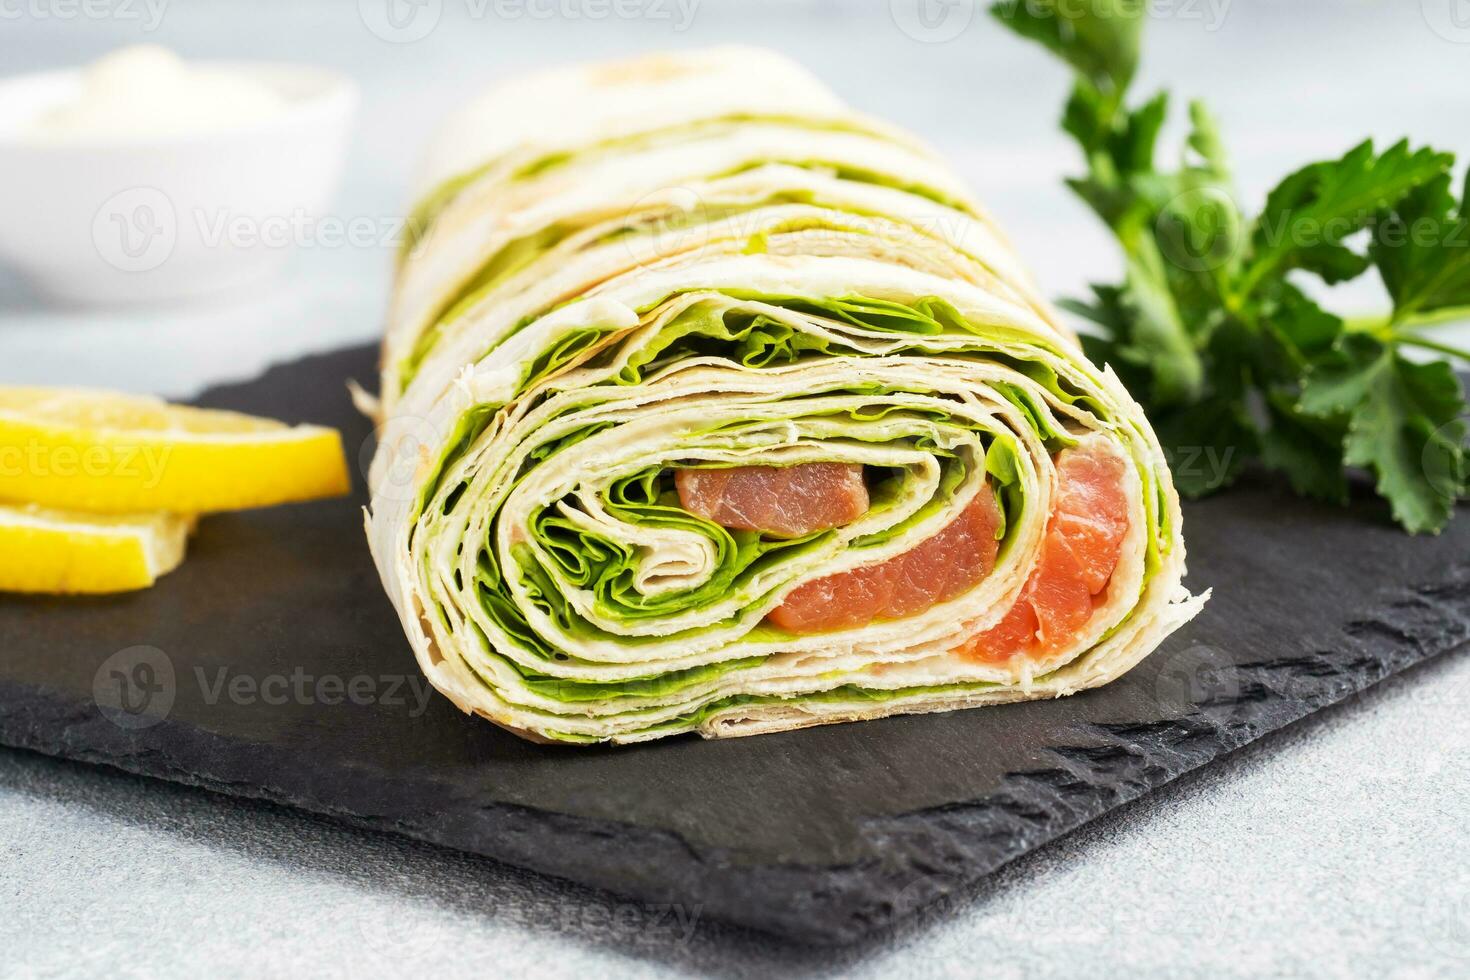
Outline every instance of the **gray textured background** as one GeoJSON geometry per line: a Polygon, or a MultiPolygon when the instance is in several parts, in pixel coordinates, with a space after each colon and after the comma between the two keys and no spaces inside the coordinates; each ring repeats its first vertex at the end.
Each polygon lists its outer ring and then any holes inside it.
{"type": "MultiPolygon", "coordinates": [[[[1421,977],[1470,974],[1470,883],[1464,813],[1470,808],[1470,659],[1461,653],[1413,671],[1024,859],[965,897],[865,946],[841,951],[795,949],[705,922],[694,923],[488,862],[283,811],[0,749],[0,976],[219,974],[661,976],[696,971],[744,977],[814,971],[860,975],[1120,976],[1310,974],[1421,977]]],[[[598,0],[425,0],[422,16],[439,18],[421,40],[392,44],[369,31],[385,0],[227,3],[153,0],[158,22],[142,0],[100,0],[93,18],[65,0],[0,0],[0,70],[9,73],[83,62],[122,42],[158,40],[193,56],[324,62],[358,77],[365,99],[335,216],[395,223],[416,148],[448,104],[487,80],[548,61],[733,40],[774,45],[802,59],[857,106],[915,129],[947,153],[1005,225],[1051,294],[1115,272],[1111,245],[1057,183],[1076,163],[1054,123],[1066,88],[1062,72],[956,0],[928,40],[911,36],[913,2],[699,0],[684,28],[676,1],[629,0],[645,17],[598,16],[598,0]]],[[[1206,96],[1222,117],[1246,199],[1256,202],[1274,179],[1304,160],[1340,152],[1363,135],[1404,136],[1470,153],[1470,4],[1462,0],[1324,1],[1156,0],[1142,84],[1206,96]]],[[[99,384],[185,396],[208,382],[249,376],[274,360],[372,338],[379,328],[391,248],[302,248],[279,284],[227,305],[109,314],[48,310],[0,271],[0,382],[99,384]]],[[[1371,312],[1376,291],[1366,282],[1336,302],[1343,311],[1371,312]]]]}

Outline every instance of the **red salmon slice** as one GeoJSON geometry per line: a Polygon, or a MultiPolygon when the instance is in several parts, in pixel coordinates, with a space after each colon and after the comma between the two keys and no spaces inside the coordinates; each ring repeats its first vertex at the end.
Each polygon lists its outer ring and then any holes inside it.
{"type": "Polygon", "coordinates": [[[820,578],[796,587],[766,618],[776,626],[793,633],[813,633],[861,627],[877,619],[901,618],[925,611],[935,604],[956,597],[979,583],[993,569],[998,549],[995,531],[1002,523],[999,509],[990,488],[983,485],[971,503],[949,524],[911,550],[883,562],[820,578]]]}
{"type": "Polygon", "coordinates": [[[1055,458],[1059,482],[1057,499],[1045,533],[1040,558],[1015,605],[996,626],[972,637],[954,651],[961,656],[986,663],[1005,662],[1016,654],[1047,655],[1069,644],[1090,619],[1099,595],[1104,592],[1120,558],[1129,522],[1125,480],[1126,468],[1122,459],[1100,446],[1066,450],[1055,458]]]}
{"type": "Polygon", "coordinates": [[[1104,589],[1119,559],[1122,541],[1128,530],[1128,503],[1123,487],[1126,466],[1120,457],[1110,452],[1095,449],[1067,451],[1059,455],[1057,463],[1060,485],[1059,498],[1052,516],[1052,528],[1057,536],[1078,559],[1084,582],[1092,596],[1104,589]]]}
{"type": "Polygon", "coordinates": [[[719,469],[678,469],[674,476],[682,508],[730,529],[756,531],[780,537],[797,537],[851,523],[868,511],[869,499],[861,465],[823,462],[783,466],[748,466],[719,469]]]}
{"type": "Polygon", "coordinates": [[[874,610],[885,610],[892,601],[901,568],[890,561],[860,568],[808,582],[789,593],[781,605],[767,615],[767,619],[780,628],[796,633],[824,632],[865,626],[874,616],[874,610]]]}

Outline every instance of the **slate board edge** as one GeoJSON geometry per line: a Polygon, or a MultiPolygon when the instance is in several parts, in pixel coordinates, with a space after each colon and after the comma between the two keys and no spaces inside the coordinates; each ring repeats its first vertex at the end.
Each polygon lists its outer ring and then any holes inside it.
{"type": "Polygon", "coordinates": [[[3,695],[12,708],[0,722],[0,743],[210,790],[297,807],[356,827],[405,835],[652,902],[681,903],[706,915],[806,943],[851,943],[971,884],[1022,854],[1223,755],[1423,660],[1461,647],[1470,633],[1470,569],[1459,565],[1450,583],[1401,591],[1373,613],[1344,628],[1341,645],[1314,656],[1253,664],[1239,699],[1184,718],[1116,731],[1094,725],[1075,746],[1057,748],[1055,768],[1012,774],[1002,794],[870,822],[863,829],[880,858],[842,867],[740,865],[717,851],[702,850],[666,831],[471,800],[432,816],[413,809],[416,788],[398,782],[392,799],[384,800],[380,774],[323,760],[308,783],[281,783],[276,775],[291,769],[273,764],[276,747],[261,745],[246,765],[220,769],[213,744],[222,737],[169,719],[164,739],[117,728],[90,703],[52,691],[5,684],[3,695]],[[580,860],[583,853],[616,848],[625,858],[618,868],[580,860]],[[1353,658],[1353,647],[1365,633],[1375,637],[1375,656],[1353,658]],[[1084,806],[1060,806],[1056,788],[1087,800],[1084,806]],[[1137,777],[1116,787],[1120,761],[1134,768],[1137,777]],[[638,868],[658,864],[661,880],[640,878],[638,868]],[[351,804],[326,803],[318,789],[332,786],[327,798],[351,804]],[[671,853],[683,866],[669,875],[671,853]]]}
{"type": "MultiPolygon", "coordinates": [[[[279,783],[268,745],[235,771],[215,767],[214,734],[169,720],[168,752],[106,721],[93,703],[55,691],[4,685],[13,710],[0,719],[0,743],[220,792],[293,806],[357,827],[402,834],[649,901],[702,906],[700,913],[805,942],[850,943],[972,883],[1014,858],[1235,749],[1432,656],[1451,651],[1470,640],[1470,565],[1458,562],[1444,570],[1450,577],[1418,588],[1384,590],[1382,603],[1303,657],[1269,660],[1240,668],[1240,697],[1179,719],[1113,730],[1098,725],[1077,733],[1076,746],[1054,748],[1056,767],[1008,775],[1002,792],[985,798],[868,822],[862,827],[876,857],[845,867],[741,865],[718,851],[698,848],[666,831],[465,799],[454,809],[430,815],[384,804],[380,775],[351,765],[321,766],[312,782],[330,781],[351,806],[327,802],[310,786],[279,783]],[[625,861],[591,875],[577,856],[595,848],[603,858],[614,847],[625,861]],[[1086,800],[1082,806],[1061,805],[1056,789],[1061,786],[1086,800]],[[1135,771],[1120,790],[1100,777],[1115,781],[1120,764],[1135,771]],[[665,872],[657,881],[638,873],[655,859],[665,872]],[[1363,636],[1374,637],[1374,655],[1354,656],[1363,636]],[[668,874],[671,854],[678,855],[678,874],[668,874]]],[[[239,384],[209,388],[198,400],[214,403],[239,384]]]]}
{"type": "MultiPolygon", "coordinates": [[[[273,764],[274,746],[261,745],[252,765],[231,770],[210,766],[216,735],[175,721],[166,739],[144,739],[111,723],[90,703],[70,700],[56,692],[5,685],[3,695],[13,710],[0,720],[0,743],[234,796],[291,806],[359,828],[394,833],[477,854],[653,903],[679,903],[704,915],[812,944],[854,943],[935,901],[963,890],[1010,861],[1219,757],[1422,661],[1464,646],[1463,635],[1470,626],[1470,581],[1455,586],[1456,603],[1397,602],[1354,626],[1401,638],[1393,657],[1355,660],[1356,669],[1322,671],[1324,660],[1309,658],[1263,664],[1261,692],[1279,696],[1285,681],[1311,679],[1293,699],[1251,695],[1230,711],[1231,723],[1224,727],[1208,714],[1117,732],[1096,727],[1089,743],[1056,750],[1057,768],[1012,774],[1005,792],[980,801],[920,811],[869,823],[864,830],[886,859],[833,868],[806,866],[740,866],[716,851],[703,851],[665,832],[500,804],[485,806],[471,801],[434,817],[384,805],[378,774],[323,763],[312,782],[334,785],[333,799],[356,798],[350,808],[324,803],[311,786],[279,783],[268,775],[291,770],[273,764]],[[1066,781],[1074,794],[1079,782],[1097,788],[1085,807],[1047,808],[1047,789],[1066,781]],[[580,853],[614,847],[626,856],[624,869],[589,877],[580,853]],[[681,855],[681,873],[658,882],[637,879],[636,867],[655,859],[667,873],[670,853],[681,855]],[[1119,755],[1135,758],[1139,777],[1120,793],[1111,785],[1119,755]],[[1442,646],[1415,639],[1426,632],[1451,641],[1442,646]],[[62,731],[76,738],[47,739],[45,731],[62,731]],[[154,747],[160,742],[176,749],[168,754],[154,747]]],[[[396,799],[414,799],[414,787],[399,785],[396,799]]]]}

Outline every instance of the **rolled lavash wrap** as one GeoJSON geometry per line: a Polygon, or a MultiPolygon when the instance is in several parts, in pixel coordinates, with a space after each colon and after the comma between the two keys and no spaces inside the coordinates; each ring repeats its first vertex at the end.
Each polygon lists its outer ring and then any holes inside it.
{"type": "Polygon", "coordinates": [[[1052,314],[998,231],[948,170],[912,138],[849,112],[800,68],[766,51],[718,49],[547,73],[493,90],[450,124],[434,149],[400,271],[384,347],[380,433],[367,531],[383,581],[426,677],[458,706],[532,739],[634,742],[693,730],[709,738],[1069,694],[1119,677],[1202,606],[1185,588],[1179,502],[1152,428],[1111,371],[1091,365],[1052,314]]]}

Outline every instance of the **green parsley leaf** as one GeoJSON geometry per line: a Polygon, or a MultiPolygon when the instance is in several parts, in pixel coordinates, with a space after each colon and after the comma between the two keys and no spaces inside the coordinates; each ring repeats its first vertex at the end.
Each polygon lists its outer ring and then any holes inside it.
{"type": "Polygon", "coordinates": [[[1369,226],[1381,211],[1397,203],[1404,195],[1447,171],[1455,157],[1424,148],[1412,152],[1405,140],[1376,156],[1370,139],[1353,148],[1339,160],[1311,164],[1288,176],[1269,194],[1252,239],[1254,253],[1246,269],[1243,291],[1247,293],[1264,278],[1298,267],[1314,272],[1331,284],[1354,277],[1367,269],[1369,262],[1342,244],[1344,239],[1369,226]]]}
{"type": "Polygon", "coordinates": [[[991,9],[1001,23],[1063,59],[1076,73],[1061,125],[1082,150],[1087,172],[1066,182],[1112,230],[1123,252],[1125,276],[1119,284],[1093,284],[1091,299],[1061,304],[1093,324],[1081,341],[1090,358],[1110,365],[1148,411],[1182,493],[1193,497],[1227,486],[1252,460],[1284,475],[1296,492],[1333,502],[1347,499],[1349,468],[1368,469],[1396,519],[1411,532],[1438,530],[1467,491],[1466,398],[1448,361],[1423,363],[1402,353],[1409,346],[1470,363],[1469,353],[1423,335],[1432,322],[1470,309],[1470,178],[1460,202],[1450,192],[1454,156],[1400,141],[1379,154],[1367,140],[1340,157],[1303,166],[1277,184],[1254,220],[1236,203],[1219,125],[1200,101],[1189,105],[1190,128],[1176,168],[1158,165],[1158,143],[1169,109],[1167,92],[1130,108],[1127,91],[1138,67],[1142,1],[1111,0],[1079,6],[1060,0],[1004,0],[991,9]],[[1306,272],[1331,287],[1376,267],[1394,304],[1390,317],[1349,325],[1306,294],[1292,278],[1306,272]],[[1368,229],[1366,252],[1354,239],[1368,229]]]}
{"type": "Polygon", "coordinates": [[[1466,179],[1465,195],[1458,208],[1450,192],[1451,176],[1443,172],[1406,195],[1376,223],[1370,253],[1394,302],[1394,319],[1400,322],[1415,314],[1470,305],[1470,205],[1470,174],[1466,179]]]}
{"type": "Polygon", "coordinates": [[[1298,404],[1304,413],[1324,419],[1346,418],[1347,428],[1343,459],[1349,465],[1366,467],[1376,474],[1378,492],[1390,501],[1395,518],[1413,533],[1440,529],[1451,517],[1456,500],[1466,491],[1466,429],[1464,396],[1458,379],[1445,362],[1417,363],[1404,358],[1390,346],[1364,333],[1346,333],[1337,341],[1332,356],[1309,372],[1298,404]]]}
{"type": "Polygon", "coordinates": [[[1187,146],[1197,154],[1202,162],[1198,169],[1220,183],[1228,182],[1230,175],[1227,159],[1217,122],[1204,103],[1194,99],[1189,106],[1191,130],[1187,138],[1187,146]]]}
{"type": "Polygon", "coordinates": [[[1199,498],[1221,490],[1234,482],[1254,455],[1259,451],[1258,438],[1253,422],[1239,400],[1216,394],[1186,408],[1165,409],[1152,413],[1151,420],[1172,472],[1176,488],[1186,498],[1199,498]]]}
{"type": "Polygon", "coordinates": [[[1267,399],[1266,408],[1270,425],[1260,434],[1263,463],[1269,468],[1285,475],[1293,489],[1299,494],[1339,504],[1348,502],[1348,486],[1343,460],[1344,426],[1335,419],[1323,419],[1309,415],[1285,393],[1277,392],[1267,399]]]}
{"type": "Polygon", "coordinates": [[[1129,86],[1137,67],[1146,0],[1092,0],[1088,3],[1074,3],[1067,0],[1004,0],[989,8],[992,16],[1021,36],[1041,44],[1070,65],[1099,92],[1121,92],[1129,86]]]}

